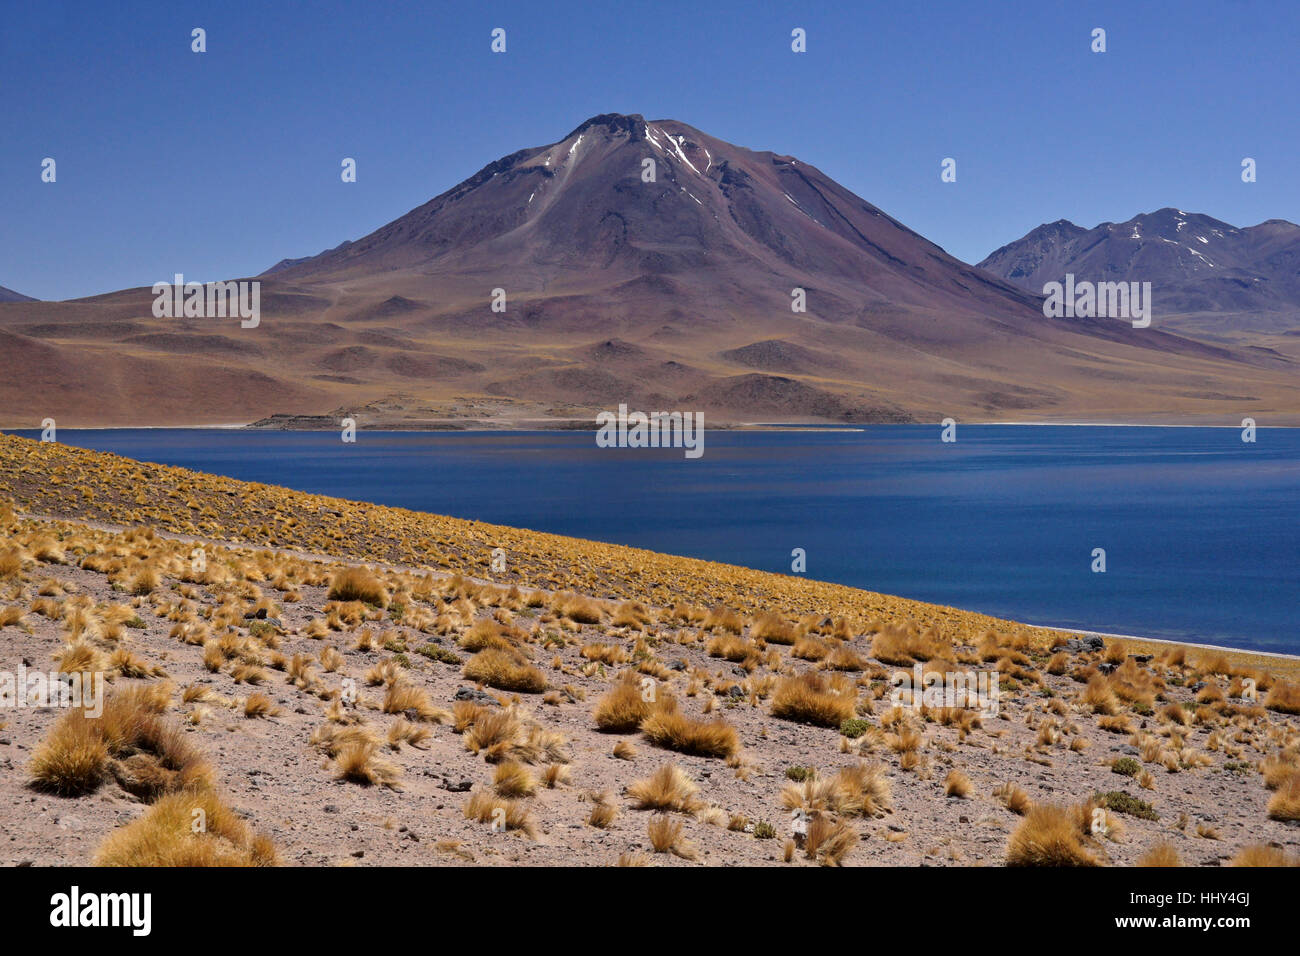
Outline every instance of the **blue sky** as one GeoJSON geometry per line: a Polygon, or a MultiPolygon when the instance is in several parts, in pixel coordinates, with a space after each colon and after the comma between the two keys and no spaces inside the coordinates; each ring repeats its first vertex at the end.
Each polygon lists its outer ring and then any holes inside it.
{"type": "Polygon", "coordinates": [[[1065,217],[1086,226],[1172,205],[1247,226],[1272,217],[1300,221],[1300,119],[1295,72],[1300,3],[1244,0],[1157,2],[708,3],[437,2],[83,3],[6,3],[0,35],[0,284],[42,298],[71,298],[169,279],[176,271],[196,280],[254,275],[284,257],[307,255],[368,233],[515,149],[554,142],[591,114],[622,111],[679,120],[740,145],[789,153],[817,167],[960,258],[973,262],[1040,223],[1065,217]],[[1246,155],[1258,161],[1258,183],[1242,184],[1239,164],[1246,155]],[[490,30],[507,29],[507,54],[490,53],[490,30]],[[808,53],[789,51],[794,26],[808,30],[808,53]],[[207,29],[208,53],[190,52],[190,30],[207,29]],[[358,160],[358,182],[340,182],[342,157],[358,160]],[[957,158],[957,183],[939,181],[942,158],[957,158]],[[1107,29],[1107,53],[1089,51],[1092,28],[1107,29]],[[40,182],[41,160],[56,158],[57,183],[40,182]]]}

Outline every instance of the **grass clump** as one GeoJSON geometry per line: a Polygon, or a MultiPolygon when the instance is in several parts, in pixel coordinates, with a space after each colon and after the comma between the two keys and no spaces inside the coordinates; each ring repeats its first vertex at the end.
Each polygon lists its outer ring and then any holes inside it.
{"type": "Polygon", "coordinates": [[[870,721],[860,718],[851,718],[843,721],[840,725],[840,734],[850,739],[857,739],[865,734],[875,726],[870,721]]]}
{"type": "Polygon", "coordinates": [[[1007,849],[1007,865],[1013,866],[1060,867],[1098,866],[1098,860],[1086,846],[1075,820],[1069,812],[1060,806],[1045,804],[1033,807],[1010,837],[1007,849]]]}
{"type": "Polygon", "coordinates": [[[814,672],[809,672],[797,677],[785,678],[779,683],[773,695],[771,711],[773,716],[797,722],[836,728],[854,717],[855,697],[851,687],[843,692],[825,677],[814,672]]]}
{"type": "Polygon", "coordinates": [[[344,568],[331,575],[328,596],[328,600],[351,601],[358,601],[381,608],[386,608],[390,599],[389,594],[385,586],[368,568],[344,568]]]}
{"type": "Polygon", "coordinates": [[[158,800],[143,817],[111,833],[98,848],[93,862],[97,867],[242,867],[279,865],[274,845],[269,837],[256,833],[211,790],[190,790],[166,795],[158,800]]]}
{"type": "Polygon", "coordinates": [[[1112,772],[1121,775],[1129,777],[1135,777],[1141,772],[1142,766],[1140,762],[1134,758],[1125,756],[1118,758],[1112,763],[1111,768],[1112,772]]]}
{"type": "Polygon", "coordinates": [[[546,680],[542,672],[528,662],[520,652],[498,648],[488,648],[476,654],[465,666],[463,672],[466,678],[498,689],[526,693],[541,693],[547,688],[546,680]]]}
{"type": "Polygon", "coordinates": [[[1094,798],[1098,805],[1106,809],[1152,821],[1158,820],[1159,816],[1152,805],[1123,791],[1112,791],[1102,794],[1097,794],[1094,798]]]}

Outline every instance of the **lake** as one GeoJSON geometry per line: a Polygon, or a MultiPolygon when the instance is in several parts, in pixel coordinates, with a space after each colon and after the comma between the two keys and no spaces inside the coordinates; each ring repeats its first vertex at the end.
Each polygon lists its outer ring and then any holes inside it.
{"type": "Polygon", "coordinates": [[[960,426],[955,443],[942,443],[939,426],[871,426],[859,430],[707,431],[703,458],[687,460],[680,449],[597,449],[592,432],[358,432],[356,444],[344,444],[337,433],[186,429],[59,430],[59,441],[136,458],[307,491],[610,542],[789,573],[792,549],[805,549],[807,576],[1040,624],[1299,653],[1300,569],[1300,429],[1261,429],[1252,445],[1231,428],[960,426]],[[1105,573],[1092,571],[1096,548],[1105,549],[1105,573]]]}

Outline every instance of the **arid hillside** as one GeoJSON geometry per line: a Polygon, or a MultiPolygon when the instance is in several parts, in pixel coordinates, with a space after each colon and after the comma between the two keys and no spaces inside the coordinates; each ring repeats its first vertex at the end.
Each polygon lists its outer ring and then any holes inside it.
{"type": "Polygon", "coordinates": [[[816,582],[251,485],[48,444],[0,437],[0,578],[0,637],[13,670],[105,675],[102,714],[55,706],[17,706],[0,717],[0,825],[8,864],[269,865],[1256,865],[1300,862],[1300,692],[1294,660],[1083,638],[816,582]],[[897,674],[924,673],[950,687],[954,675],[997,675],[996,690],[976,701],[911,699],[897,674]]]}

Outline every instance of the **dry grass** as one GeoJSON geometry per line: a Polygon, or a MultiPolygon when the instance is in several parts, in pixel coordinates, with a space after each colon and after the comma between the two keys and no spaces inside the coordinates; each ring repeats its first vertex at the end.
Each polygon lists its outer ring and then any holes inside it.
{"type": "Polygon", "coordinates": [[[649,820],[647,828],[650,843],[655,853],[671,853],[683,859],[692,860],[697,858],[698,852],[693,844],[684,837],[684,823],[665,814],[656,814],[649,820]]]}
{"type": "Polygon", "coordinates": [[[33,756],[30,769],[31,776],[38,785],[61,794],[72,796],[94,791],[105,778],[109,759],[109,751],[96,723],[85,717],[81,710],[73,710],[64,715],[37,748],[33,756]]]}
{"type": "Polygon", "coordinates": [[[263,693],[253,693],[245,701],[243,710],[245,718],[262,718],[276,716],[280,713],[279,708],[263,693]]]}
{"type": "Polygon", "coordinates": [[[642,733],[651,743],[663,748],[691,755],[721,758],[731,757],[739,751],[739,742],[735,729],[720,718],[710,721],[694,720],[674,710],[659,709],[649,715],[641,724],[642,733]]]}
{"type": "Polygon", "coordinates": [[[971,787],[970,778],[962,771],[954,768],[947,776],[944,783],[944,795],[964,798],[968,797],[971,787]]]}
{"type": "Polygon", "coordinates": [[[451,719],[452,714],[444,709],[434,706],[425,690],[411,684],[400,680],[389,685],[381,706],[382,712],[390,714],[402,714],[411,719],[423,722],[443,723],[451,719]]]}
{"type": "Polygon", "coordinates": [[[1007,865],[1014,866],[1076,867],[1098,865],[1098,859],[1084,845],[1074,816],[1062,807],[1054,805],[1040,805],[1032,808],[1009,838],[1007,850],[1007,865]]]}
{"type": "Polygon", "coordinates": [[[482,792],[476,792],[469,798],[463,809],[464,816],[468,819],[493,827],[497,832],[518,831],[534,839],[536,835],[536,825],[528,808],[519,801],[498,797],[482,792]]]}
{"type": "Polygon", "coordinates": [[[524,765],[514,761],[505,761],[497,766],[493,778],[493,786],[498,796],[512,798],[532,796],[537,791],[538,781],[531,771],[524,765]]]}
{"type": "Polygon", "coordinates": [[[1300,714],[1300,684],[1280,681],[1271,687],[1264,701],[1264,707],[1277,712],[1289,714],[1300,714]]]}
{"type": "Polygon", "coordinates": [[[720,630],[736,634],[742,633],[744,626],[743,620],[735,611],[724,606],[716,606],[709,611],[702,624],[704,630],[720,630]]]}
{"type": "Polygon", "coordinates": [[[477,652],[489,648],[495,648],[503,650],[509,650],[514,646],[506,635],[506,632],[499,623],[490,618],[484,618],[477,621],[457,639],[457,644],[464,649],[471,652],[477,652]]]}
{"type": "Polygon", "coordinates": [[[665,765],[649,778],[635,782],[628,787],[628,795],[636,809],[647,810],[670,810],[691,814],[702,805],[697,797],[698,787],[682,769],[675,765],[665,765]]]}
{"type": "Polygon", "coordinates": [[[1032,806],[1032,802],[1026,792],[1021,788],[1010,782],[1006,782],[994,789],[993,796],[1001,802],[1005,808],[1018,815],[1025,815],[1032,806]]]}
{"type": "Polygon", "coordinates": [[[345,568],[335,572],[330,578],[328,600],[351,601],[358,601],[386,609],[390,599],[388,590],[384,585],[368,568],[345,568]]]}
{"type": "Polygon", "coordinates": [[[540,670],[533,666],[519,652],[496,648],[488,648],[478,653],[466,663],[463,673],[466,678],[498,689],[526,693],[542,693],[547,686],[545,677],[540,670]]]}
{"type": "Polygon", "coordinates": [[[1272,868],[1293,867],[1300,867],[1300,856],[1289,856],[1283,849],[1263,844],[1257,844],[1244,847],[1235,855],[1228,865],[1232,867],[1268,867],[1272,868]]]}
{"type": "Polygon", "coordinates": [[[464,730],[464,742],[466,749],[474,753],[491,750],[512,744],[519,738],[522,732],[522,726],[513,710],[505,709],[496,710],[483,708],[477,708],[473,713],[471,721],[464,730]]]}
{"type": "Polygon", "coordinates": [[[1096,675],[1089,680],[1082,695],[1082,702],[1095,713],[1110,716],[1117,715],[1119,708],[1119,701],[1109,683],[1100,675],[1096,675]]]}
{"type": "Polygon", "coordinates": [[[1278,786],[1269,801],[1267,807],[1267,814],[1270,819],[1282,821],[1300,821],[1300,774],[1293,774],[1278,786]]]}
{"type": "Polygon", "coordinates": [[[1137,861],[1136,865],[1140,867],[1180,867],[1184,865],[1176,848],[1167,841],[1160,841],[1148,849],[1137,861]]]}
{"type": "MultiPolygon", "coordinates": [[[[648,695],[634,676],[630,674],[615,683],[613,687],[598,701],[593,712],[593,718],[598,729],[608,733],[633,733],[639,730],[642,722],[656,706],[656,700],[647,700],[648,695]]],[[[659,706],[670,706],[667,702],[668,698],[661,698],[659,706]]]]}
{"type": "Polygon", "coordinates": [[[805,839],[805,853],[808,858],[816,861],[825,866],[839,866],[859,840],[856,830],[847,822],[835,819],[823,814],[814,814],[809,822],[805,839]]]}
{"type": "Polygon", "coordinates": [[[404,717],[397,719],[390,727],[387,736],[387,740],[390,748],[396,750],[404,743],[412,747],[423,749],[427,748],[427,742],[432,735],[428,728],[412,723],[404,717]]]}
{"type": "Polygon", "coordinates": [[[786,784],[781,793],[781,803],[787,810],[801,810],[807,815],[826,812],[848,816],[881,817],[892,812],[891,787],[883,765],[878,762],[867,764],[857,764],[843,768],[832,777],[822,778],[815,776],[797,783],[786,784]]]}
{"type": "Polygon", "coordinates": [[[396,789],[401,775],[400,768],[379,756],[379,745],[371,740],[363,740],[344,744],[335,756],[336,774],[338,779],[367,786],[379,785],[396,789]]]}
{"type": "Polygon", "coordinates": [[[595,643],[582,646],[580,653],[583,658],[609,665],[617,665],[625,663],[631,660],[631,655],[623,646],[616,644],[595,643]]]}
{"type": "Polygon", "coordinates": [[[760,613],[754,617],[750,627],[750,636],[752,640],[781,645],[794,645],[799,635],[797,628],[776,614],[769,611],[760,613]]]}
{"type": "Polygon", "coordinates": [[[712,638],[706,646],[706,653],[711,657],[720,658],[735,663],[741,663],[756,658],[758,654],[757,648],[748,641],[737,635],[725,632],[712,638]]]}
{"type": "Polygon", "coordinates": [[[628,760],[634,760],[637,755],[637,749],[633,744],[625,740],[620,740],[615,743],[612,753],[617,759],[628,760]]]}
{"type": "Polygon", "coordinates": [[[13,579],[19,577],[24,567],[25,559],[23,551],[15,546],[0,550],[0,579],[13,579]]]}
{"type": "Polygon", "coordinates": [[[607,829],[616,820],[618,813],[617,807],[606,792],[594,797],[592,809],[587,819],[588,825],[600,829],[607,829]]]}
{"type": "Polygon", "coordinates": [[[602,610],[600,605],[595,601],[583,595],[570,593],[565,595],[561,595],[557,601],[557,612],[563,617],[580,624],[600,624],[602,617],[602,610]]]}
{"type": "Polygon", "coordinates": [[[162,717],[170,696],[170,688],[138,685],[109,693],[99,718],[89,718],[82,709],[72,709],[63,714],[33,754],[30,770],[34,784],[64,795],[78,795],[94,791],[110,774],[127,790],[149,801],[167,792],[212,785],[214,770],[176,722],[162,717]]]}
{"type": "Polygon", "coordinates": [[[276,850],[270,838],[253,832],[240,816],[230,809],[210,790],[176,792],[159,799],[144,816],[109,834],[95,853],[94,865],[108,867],[237,867],[278,865],[276,850]]]}
{"type": "Polygon", "coordinates": [[[815,672],[809,672],[800,676],[781,680],[773,694],[771,710],[773,716],[792,721],[826,727],[839,727],[844,721],[853,717],[855,712],[855,695],[850,688],[842,692],[835,688],[827,678],[815,672]]]}

